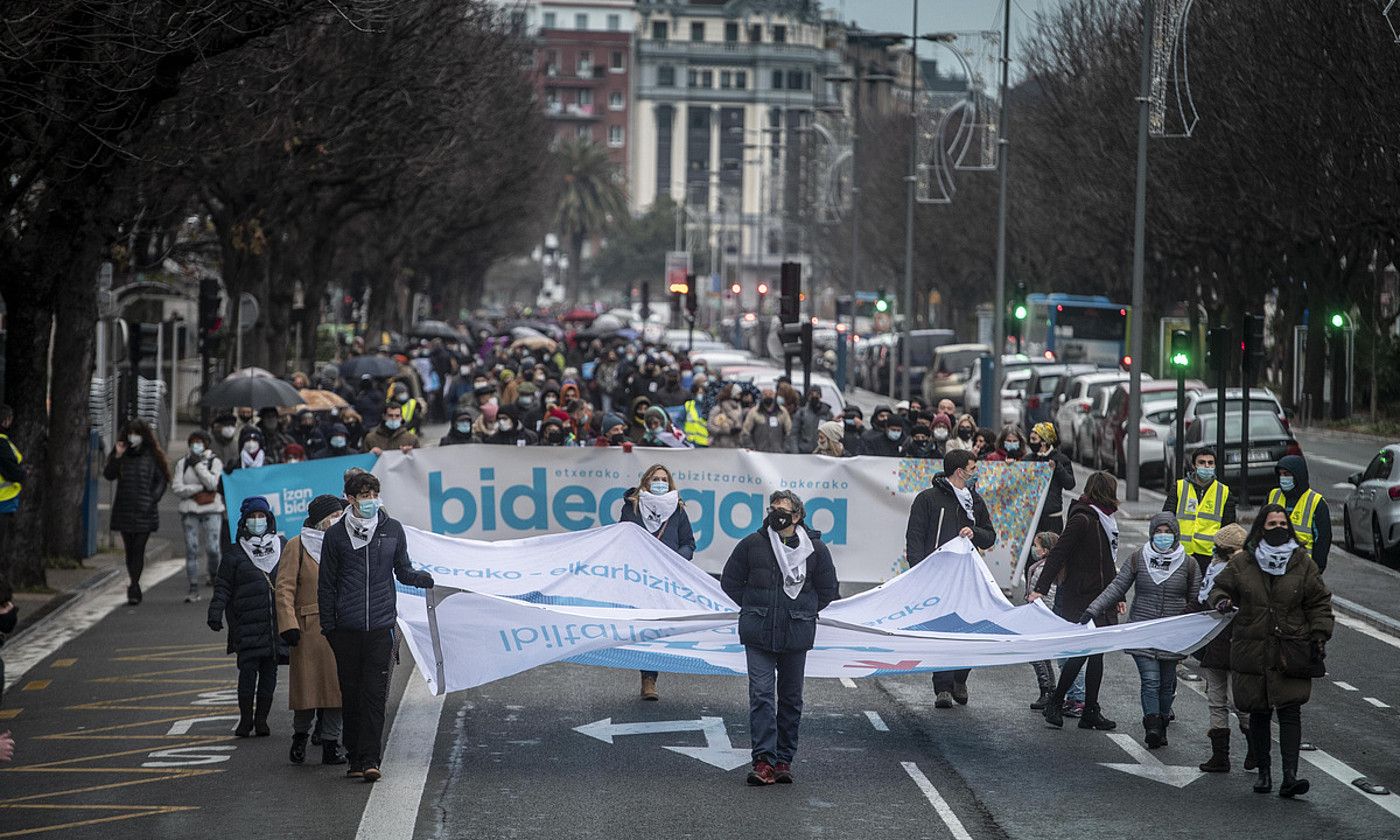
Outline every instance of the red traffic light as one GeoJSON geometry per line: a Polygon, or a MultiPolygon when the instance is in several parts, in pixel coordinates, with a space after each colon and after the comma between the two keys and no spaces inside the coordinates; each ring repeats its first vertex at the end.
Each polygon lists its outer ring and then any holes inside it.
{"type": "Polygon", "coordinates": [[[742,288],[739,283],[735,283],[731,285],[730,290],[732,294],[737,295],[741,294],[742,288]]]}
{"type": "Polygon", "coordinates": [[[766,283],[760,283],[757,287],[757,293],[760,295],[766,295],[769,289],[766,283]]]}

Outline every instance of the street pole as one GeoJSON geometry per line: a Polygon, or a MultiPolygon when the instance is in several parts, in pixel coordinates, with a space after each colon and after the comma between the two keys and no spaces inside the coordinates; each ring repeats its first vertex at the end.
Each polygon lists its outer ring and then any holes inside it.
{"type": "MultiPolygon", "coordinates": [[[[914,305],[913,300],[914,238],[918,139],[917,98],[919,71],[917,49],[919,41],[918,16],[918,0],[911,0],[912,12],[910,59],[911,63],[910,75],[909,106],[910,128],[909,170],[906,177],[905,262],[903,298],[904,322],[904,339],[901,352],[902,376],[902,393],[905,400],[911,399],[911,353],[914,305]]],[[[893,391],[893,377],[891,383],[893,391]]]]}
{"type": "Polygon", "coordinates": [[[1001,384],[1004,374],[1003,354],[1005,349],[1006,283],[1009,144],[1007,137],[1007,125],[1009,77],[1010,0],[1004,0],[1004,12],[1001,51],[1001,72],[998,126],[999,166],[999,188],[998,199],[995,308],[993,323],[993,376],[991,405],[982,405],[982,413],[985,417],[984,425],[996,431],[1001,430],[1001,384]]]}
{"type": "Polygon", "coordinates": [[[1132,296],[1129,324],[1131,357],[1127,425],[1125,437],[1126,479],[1126,501],[1136,502],[1139,498],[1139,463],[1140,443],[1138,435],[1142,404],[1141,376],[1143,368],[1143,323],[1146,203],[1147,177],[1147,152],[1149,120],[1152,23],[1154,11],[1154,0],[1144,0],[1140,66],[1140,85],[1138,98],[1138,134],[1132,296]]]}
{"type": "Polygon", "coordinates": [[[856,328],[856,298],[859,287],[858,276],[860,248],[860,219],[859,139],[861,90],[863,78],[863,57],[857,52],[853,76],[851,132],[851,216],[852,238],[850,272],[850,287],[849,326],[845,340],[839,343],[846,348],[844,362],[840,371],[842,378],[841,388],[846,389],[853,378],[852,371],[855,356],[856,328]]]}

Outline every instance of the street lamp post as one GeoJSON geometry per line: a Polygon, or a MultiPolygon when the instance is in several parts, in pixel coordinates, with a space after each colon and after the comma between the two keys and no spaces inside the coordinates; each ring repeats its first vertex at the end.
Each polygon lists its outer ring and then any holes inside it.
{"type": "Polygon", "coordinates": [[[1004,373],[1003,354],[1006,340],[1005,331],[1009,145],[1007,137],[1008,90],[1009,84],[1010,0],[1004,0],[1004,12],[1001,51],[1001,75],[997,141],[1000,153],[998,157],[999,186],[998,193],[995,308],[993,322],[993,358],[991,394],[991,404],[981,406],[986,418],[986,426],[998,431],[1002,426],[1000,388],[1004,373]]]}
{"type": "MultiPolygon", "coordinates": [[[[1154,0],[1145,0],[1143,10],[1143,27],[1141,45],[1140,87],[1138,98],[1138,132],[1132,294],[1129,326],[1130,334],[1130,365],[1128,413],[1126,422],[1125,449],[1126,501],[1137,501],[1139,497],[1139,461],[1140,445],[1138,433],[1141,425],[1141,375],[1143,367],[1143,323],[1145,255],[1145,230],[1150,96],[1151,90],[1152,25],[1154,13],[1154,0]]],[[[1247,468],[1247,451],[1242,461],[1247,468]]],[[[1224,459],[1221,452],[1217,457],[1224,459]]]]}
{"type": "Polygon", "coordinates": [[[901,355],[903,400],[911,400],[911,354],[914,306],[913,295],[915,207],[917,186],[918,104],[917,94],[920,69],[918,63],[918,0],[911,0],[912,12],[909,103],[910,133],[909,170],[906,179],[905,260],[903,298],[904,322],[904,338],[901,355]]]}

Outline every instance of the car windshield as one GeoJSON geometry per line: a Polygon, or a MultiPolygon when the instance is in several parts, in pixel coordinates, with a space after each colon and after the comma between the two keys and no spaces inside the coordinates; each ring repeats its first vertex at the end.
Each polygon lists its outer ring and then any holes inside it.
{"type": "Polygon", "coordinates": [[[1060,379],[1059,375],[1043,375],[1038,379],[1037,394],[1050,394],[1054,392],[1060,379]]]}
{"type": "MultiPolygon", "coordinates": [[[[1284,429],[1280,420],[1273,412],[1254,411],[1249,414],[1249,434],[1252,440],[1271,438],[1285,438],[1289,435],[1284,429]]],[[[1225,435],[1227,442],[1240,442],[1242,435],[1242,419],[1244,415],[1239,412],[1225,415],[1225,435]]],[[[1216,417],[1212,415],[1204,415],[1198,425],[1201,430],[1199,438],[1207,441],[1214,440],[1216,436],[1216,417]]]]}
{"type": "MultiPolygon", "coordinates": [[[[1249,400],[1251,411],[1266,410],[1277,411],[1277,405],[1275,401],[1266,397],[1256,396],[1251,396],[1249,400]]],[[[1218,400],[1212,397],[1200,399],[1196,404],[1195,410],[1198,415],[1211,414],[1217,413],[1218,400]]],[[[1234,397],[1227,397],[1225,404],[1226,413],[1241,413],[1244,402],[1242,398],[1234,397]]]]}
{"type": "Polygon", "coordinates": [[[962,350],[949,352],[942,354],[939,359],[938,372],[949,374],[958,373],[968,369],[983,355],[983,351],[977,350],[962,350]]]}

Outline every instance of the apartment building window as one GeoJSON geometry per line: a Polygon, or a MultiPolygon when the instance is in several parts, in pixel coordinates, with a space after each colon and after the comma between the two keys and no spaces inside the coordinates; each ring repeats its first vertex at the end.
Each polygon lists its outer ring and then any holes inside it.
{"type": "Polygon", "coordinates": [[[729,71],[721,71],[720,76],[720,89],[732,89],[733,74],[729,71]]]}
{"type": "Polygon", "coordinates": [[[578,75],[582,77],[590,76],[592,73],[592,61],[591,50],[580,50],[577,56],[576,66],[578,75]]]}
{"type": "Polygon", "coordinates": [[[585,88],[578,91],[578,104],[583,107],[591,107],[593,104],[593,90],[585,88]]]}
{"type": "Polygon", "coordinates": [[[669,33],[669,24],[665,21],[653,21],[652,26],[652,39],[658,41],[667,41],[669,33]]]}
{"type": "Polygon", "coordinates": [[[774,25],[772,28],[772,39],[773,43],[786,43],[787,27],[783,25],[774,25]]]}
{"type": "Polygon", "coordinates": [[[705,39],[705,23],[701,21],[695,21],[690,24],[690,40],[693,42],[703,42],[705,39]]]}
{"type": "Polygon", "coordinates": [[[758,43],[762,42],[762,28],[761,24],[751,24],[749,27],[749,42],[758,43]]]}
{"type": "Polygon", "coordinates": [[[787,72],[787,89],[792,90],[805,90],[804,81],[805,74],[801,71],[796,70],[792,70],[787,72]]]}
{"type": "Polygon", "coordinates": [[[558,75],[559,71],[559,53],[555,50],[548,50],[546,54],[545,71],[547,76],[553,77],[558,75]]]}
{"type": "Polygon", "coordinates": [[[581,125],[576,127],[576,138],[586,142],[592,142],[594,138],[591,126],[581,125]]]}
{"type": "Polygon", "coordinates": [[[624,52],[619,50],[615,50],[611,52],[610,61],[610,67],[613,72],[623,72],[625,69],[625,59],[624,52]]]}
{"type": "Polygon", "coordinates": [[[724,26],[724,40],[728,43],[733,43],[739,41],[739,24],[736,22],[726,22],[724,26]]]}
{"type": "Polygon", "coordinates": [[[703,70],[701,73],[701,87],[708,89],[713,88],[714,84],[714,73],[710,70],[703,70]]]}
{"type": "Polygon", "coordinates": [[[579,30],[587,30],[589,27],[589,16],[585,13],[579,13],[575,15],[575,28],[579,30]]]}
{"type": "Polygon", "coordinates": [[[687,87],[692,88],[698,87],[699,75],[699,71],[695,69],[689,69],[687,72],[687,87]]]}
{"type": "Polygon", "coordinates": [[[779,90],[783,89],[783,84],[784,78],[783,71],[774,69],[772,72],[771,85],[772,89],[779,90]]]}
{"type": "Polygon", "coordinates": [[[620,111],[625,109],[625,98],[623,93],[619,91],[614,91],[609,94],[609,109],[615,111],[620,111]]]}
{"type": "Polygon", "coordinates": [[[662,65],[657,68],[657,79],[656,83],[658,87],[675,87],[675,68],[670,65],[662,65]]]}
{"type": "Polygon", "coordinates": [[[610,31],[619,31],[621,28],[621,18],[619,14],[608,14],[606,18],[607,28],[610,31]]]}
{"type": "Polygon", "coordinates": [[[656,106],[655,113],[657,122],[656,139],[656,197],[670,194],[673,134],[673,127],[675,111],[674,107],[669,105],[656,106]]]}
{"type": "Polygon", "coordinates": [[[625,135],[623,127],[619,126],[610,126],[608,129],[608,145],[615,148],[620,147],[624,144],[625,135]]]}
{"type": "Polygon", "coordinates": [[[734,88],[742,90],[747,89],[747,71],[736,71],[734,77],[734,88]]]}

